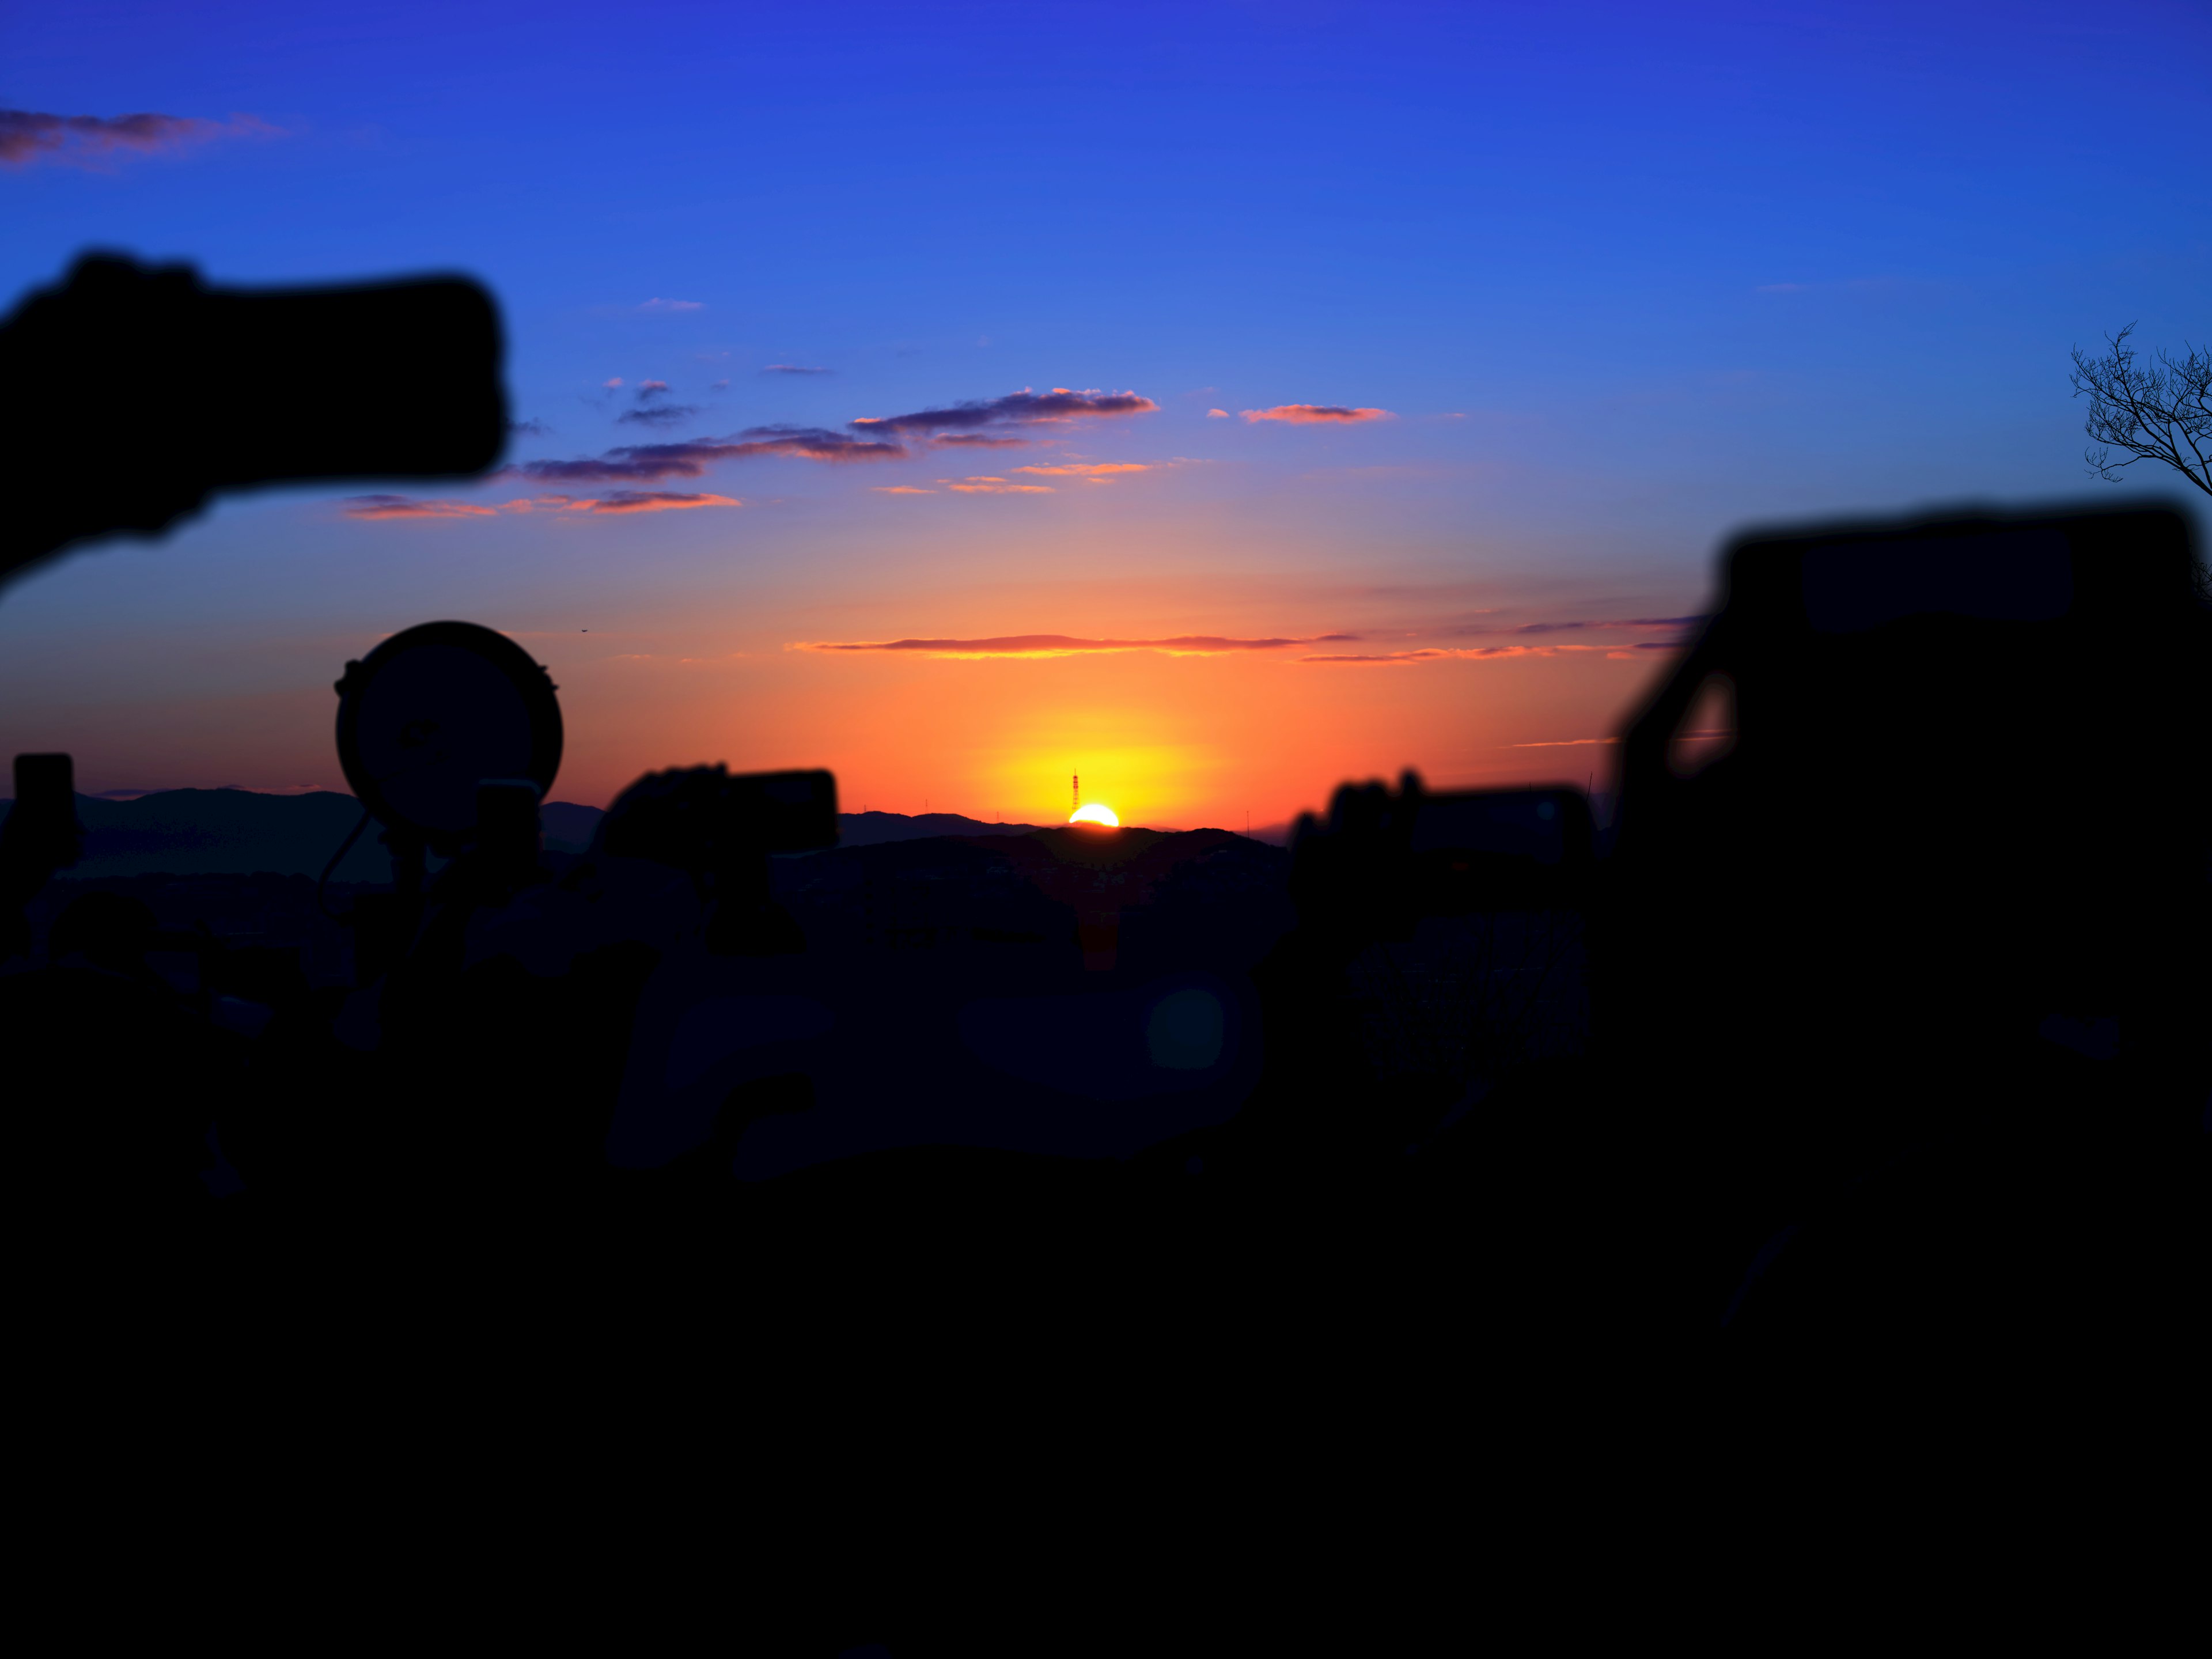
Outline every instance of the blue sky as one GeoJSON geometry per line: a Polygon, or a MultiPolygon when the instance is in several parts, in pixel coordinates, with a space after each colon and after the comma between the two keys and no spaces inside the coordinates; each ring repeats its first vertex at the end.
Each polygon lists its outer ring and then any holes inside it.
{"type": "MultiPolygon", "coordinates": [[[[746,457],[650,487],[743,504],[615,515],[558,508],[362,520],[331,489],[240,498],[167,540],[87,552],[0,596],[0,740],[76,751],[82,787],[334,783],[329,681],[384,632],[454,614],[514,632],[556,667],[574,734],[559,795],[601,801],[647,765],[832,763],[852,805],[1041,813],[1086,753],[1148,822],[1269,820],[1320,800],[1338,779],[1418,765],[1443,783],[1511,781],[1602,736],[1654,669],[1650,628],[1604,635],[1622,651],[1494,659],[1449,654],[1508,627],[1694,612],[1721,538],[1750,521],[2121,493],[2085,479],[2066,352],[2131,320],[2152,346],[2210,336],[2212,17],[2197,6],[856,5],[813,10],[745,6],[15,7],[0,18],[0,106],[70,116],[156,112],[212,125],[160,149],[43,154],[0,171],[5,291],[20,295],[90,246],[194,261],[216,281],[273,283],[458,268],[488,282],[507,315],[519,461],[598,457],[618,445],[848,422],[1057,387],[1141,395],[1148,412],[1007,430],[1028,447],[856,465],[746,457]],[[1301,647],[1200,656],[1129,649],[988,661],[792,650],[916,637],[1307,638],[1355,633],[1380,666],[1313,663],[1301,647]],[[1355,422],[1243,419],[1294,404],[1388,411],[1355,422]]],[[[477,507],[527,498],[513,481],[439,494],[477,507]]]]}

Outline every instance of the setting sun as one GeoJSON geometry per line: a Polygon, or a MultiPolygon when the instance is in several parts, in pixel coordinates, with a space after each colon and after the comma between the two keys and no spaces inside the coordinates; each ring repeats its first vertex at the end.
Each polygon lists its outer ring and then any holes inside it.
{"type": "Polygon", "coordinates": [[[1070,823],[1091,823],[1110,827],[1118,827],[1120,820],[1111,808],[1100,804],[1086,804],[1073,813],[1069,820],[1070,823]]]}

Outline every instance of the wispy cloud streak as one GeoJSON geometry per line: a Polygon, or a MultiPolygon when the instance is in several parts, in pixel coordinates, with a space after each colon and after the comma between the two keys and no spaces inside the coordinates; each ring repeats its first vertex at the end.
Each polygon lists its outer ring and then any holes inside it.
{"type": "Polygon", "coordinates": [[[1280,405],[1264,410],[1241,410],[1241,417],[1248,422],[1272,422],[1298,424],[1320,423],[1353,423],[1396,418],[1390,411],[1379,408],[1300,404],[1280,405]]]}
{"type": "Polygon", "coordinates": [[[506,470],[508,474],[550,483],[646,483],[702,476],[708,466],[723,462],[770,456],[793,457],[833,463],[902,459],[908,452],[897,442],[872,441],[829,429],[780,426],[749,428],[732,439],[617,447],[597,459],[527,462],[506,470]]]}
{"type": "Polygon", "coordinates": [[[525,497],[490,505],[384,494],[344,498],[340,506],[348,517],[366,520],[481,519],[508,514],[621,515],[675,510],[743,506],[742,501],[719,494],[618,490],[600,497],[555,495],[525,497]]]}
{"type": "Polygon", "coordinates": [[[1107,482],[1117,476],[1146,472],[1155,469],[1149,464],[1120,463],[1116,464],[1068,464],[1048,465],[1030,465],[1012,469],[1015,473],[1080,478],[1093,482],[1107,482]]]}
{"type": "Polygon", "coordinates": [[[174,151],[224,137],[276,137],[278,130],[252,116],[235,115],[227,123],[149,112],[111,117],[68,116],[15,109],[0,109],[0,163],[20,167],[40,162],[94,167],[120,153],[152,154],[174,151]]]}
{"type": "Polygon", "coordinates": [[[1340,634],[1304,638],[1246,639],[1224,636],[1182,636],[1152,640],[1095,639],[1055,635],[1036,635],[975,639],[908,639],[875,642],[802,642],[787,648],[834,653],[910,653],[951,659],[1060,657],[1079,654],[1147,651],[1179,655],[1204,655],[1266,651],[1354,640],[1358,635],[1340,634]]]}
{"type": "Polygon", "coordinates": [[[961,480],[939,480],[946,488],[957,493],[1004,495],[1054,493],[1052,486],[1018,483],[998,476],[977,476],[961,480]]]}
{"type": "Polygon", "coordinates": [[[1079,391],[1057,386],[1043,395],[1028,390],[993,399],[974,401],[891,416],[860,417],[848,423],[855,428],[871,432],[922,435],[973,431],[991,428],[1061,422],[1078,419],[1119,416],[1157,411],[1158,405],[1151,398],[1129,392],[1079,391]]]}

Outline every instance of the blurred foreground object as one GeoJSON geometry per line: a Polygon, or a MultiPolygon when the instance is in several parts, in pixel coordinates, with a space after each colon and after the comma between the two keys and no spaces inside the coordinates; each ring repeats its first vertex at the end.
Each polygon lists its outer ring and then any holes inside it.
{"type": "Polygon", "coordinates": [[[495,301],[478,283],[454,276],[344,286],[252,290],[208,287],[190,265],[149,266],[112,254],[85,255],[61,285],[33,293],[0,327],[0,392],[6,453],[27,482],[0,534],[0,579],[87,538],[121,531],[157,534],[204,506],[213,491],[279,483],[366,478],[433,479],[477,475],[498,462],[507,436],[501,334],[495,301]]]}
{"type": "MultiPolygon", "coordinates": [[[[2035,1293],[2030,1237],[1978,1188],[2002,1162],[2047,1141],[2050,1170],[2111,1157],[2114,1193],[2191,1154],[2212,1071],[2204,1014],[2212,1003],[2212,620],[2187,519],[2160,509],[1976,515],[1745,535],[1724,552],[1712,620],[1622,737],[1620,814],[1590,956],[1595,1027],[1601,1050],[1660,1102],[1684,1211],[1708,1227],[1716,1302],[1753,1249],[1810,1215],[1920,1183],[1897,1213],[1982,1218],[1990,1291],[1973,1300],[2035,1293]],[[1683,752],[1704,704],[1723,705],[1727,752],[1692,766],[1683,752]],[[2068,1033],[2108,1032],[2090,1059],[2068,1033]]],[[[1946,1319],[1931,1244],[1899,1245],[1885,1319],[1946,1319]]]]}
{"type": "Polygon", "coordinates": [[[0,827],[0,959],[30,950],[31,942],[23,908],[56,871],[76,864],[82,853],[84,833],[76,816],[72,757],[66,753],[17,755],[14,761],[15,805],[0,827]]]}

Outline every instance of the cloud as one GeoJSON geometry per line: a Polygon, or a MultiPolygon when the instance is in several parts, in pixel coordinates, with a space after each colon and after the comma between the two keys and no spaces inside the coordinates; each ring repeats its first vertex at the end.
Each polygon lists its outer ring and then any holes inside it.
{"type": "Polygon", "coordinates": [[[552,428],[535,418],[508,422],[508,430],[511,435],[520,436],[543,436],[550,434],[552,428]]]}
{"type": "Polygon", "coordinates": [[[234,115],[228,123],[147,112],[113,117],[67,116],[13,109],[0,109],[0,163],[20,167],[45,162],[93,167],[120,153],[153,154],[175,151],[224,137],[276,137],[280,131],[252,116],[234,115]]]}
{"type": "Polygon", "coordinates": [[[1281,405],[1265,410],[1247,410],[1240,413],[1247,422],[1273,422],[1290,423],[1338,423],[1358,422],[1396,418],[1390,411],[1376,408],[1299,404],[1281,405]]]}
{"type": "Polygon", "coordinates": [[[449,519],[495,516],[495,510],[490,507],[441,499],[418,499],[388,494],[375,494],[343,498],[343,508],[348,517],[362,520],[416,519],[449,519]]]}
{"type": "Polygon", "coordinates": [[[1532,623],[1511,626],[1460,627],[1448,630],[1455,635],[1530,635],[1575,631],[1617,630],[1659,627],[1688,627],[1707,620],[1702,614],[1674,617],[1643,617],[1613,620],[1584,620],[1532,623]]]}
{"type": "Polygon", "coordinates": [[[393,495],[374,495],[345,498],[343,506],[347,516],[367,520],[490,518],[502,514],[529,514],[540,512],[565,514],[623,514],[713,507],[741,507],[743,501],[721,495],[619,490],[600,498],[556,495],[522,497],[489,506],[441,499],[418,499],[393,495]]]}
{"type": "Polygon", "coordinates": [[[664,427],[692,418],[701,412],[698,406],[678,404],[653,404],[624,411],[617,417],[617,422],[664,427]]]}
{"type": "Polygon", "coordinates": [[[704,308],[703,303],[693,301],[664,299],[656,297],[641,303],[636,309],[644,312],[662,312],[672,313],[693,312],[704,308]]]}
{"type": "Polygon", "coordinates": [[[903,458],[905,448],[896,441],[857,439],[845,434],[819,428],[784,426],[767,426],[745,429],[731,452],[734,459],[758,454],[784,455],[830,462],[862,461],[903,458]]]}
{"type": "Polygon", "coordinates": [[[830,375],[834,371],[827,368],[776,363],[764,366],[759,373],[799,376],[830,375]]]}
{"type": "Polygon", "coordinates": [[[994,494],[1054,493],[1053,487],[1017,483],[998,476],[973,477],[963,481],[943,479],[939,481],[955,492],[994,494]]]}
{"type": "Polygon", "coordinates": [[[636,395],[641,401],[668,394],[670,390],[668,383],[656,380],[648,380],[640,384],[636,395]]]}
{"type": "Polygon", "coordinates": [[[1228,410],[1218,408],[1210,408],[1206,412],[1207,418],[1218,418],[1224,419],[1231,418],[1228,410]]]}
{"type": "Polygon", "coordinates": [[[933,490],[920,487],[901,485],[897,486],[879,486],[871,487],[874,493],[882,493],[896,495],[927,495],[937,493],[933,490]]]}
{"type": "Polygon", "coordinates": [[[617,389],[625,384],[623,377],[611,377],[603,383],[603,389],[610,390],[617,389]]]}
{"type": "Polygon", "coordinates": [[[1054,635],[1006,636],[981,639],[907,639],[879,642],[803,642],[787,648],[836,653],[915,653],[945,659],[1048,658],[1079,654],[1148,651],[1179,655],[1202,655],[1263,651],[1356,639],[1356,635],[1338,634],[1309,638],[1244,639],[1219,636],[1186,636],[1147,640],[1093,639],[1054,635]]]}
{"type": "Polygon", "coordinates": [[[1045,476],[1081,477],[1091,482],[1109,482],[1114,476],[1149,471],[1155,469],[1149,464],[1122,463],[1119,464],[1069,464],[1053,465],[1024,465],[1012,470],[1018,473],[1045,476]]]}
{"type": "Polygon", "coordinates": [[[1430,647],[1382,653],[1310,656],[1299,659],[1302,663],[1334,665],[1393,665],[1455,659],[1473,660],[1534,656],[1553,656],[1564,651],[1594,650],[1601,647],[1522,646],[1503,646],[1460,648],[1430,647]]]}
{"type": "Polygon", "coordinates": [[[995,436],[969,434],[955,434],[932,437],[928,440],[929,447],[935,448],[969,447],[999,448],[1031,447],[1034,441],[1024,438],[995,436]]]}
{"type": "Polygon", "coordinates": [[[736,507],[744,505],[739,500],[716,494],[685,494],[665,492],[640,492],[625,490],[614,492],[604,498],[580,505],[598,514],[622,514],[717,507],[736,507]]]}
{"type": "Polygon", "coordinates": [[[1056,387],[1041,395],[1028,390],[999,398],[885,417],[862,417],[848,423],[857,428],[920,435],[1154,412],[1159,406],[1151,399],[1131,392],[1109,392],[1056,387]]]}
{"type": "Polygon", "coordinates": [[[700,477],[709,465],[764,456],[784,456],[835,462],[901,459],[908,451],[897,442],[872,441],[817,428],[764,427],[747,429],[733,439],[617,447],[598,459],[525,463],[505,469],[505,474],[550,483],[653,483],[670,478],[700,477]]]}

